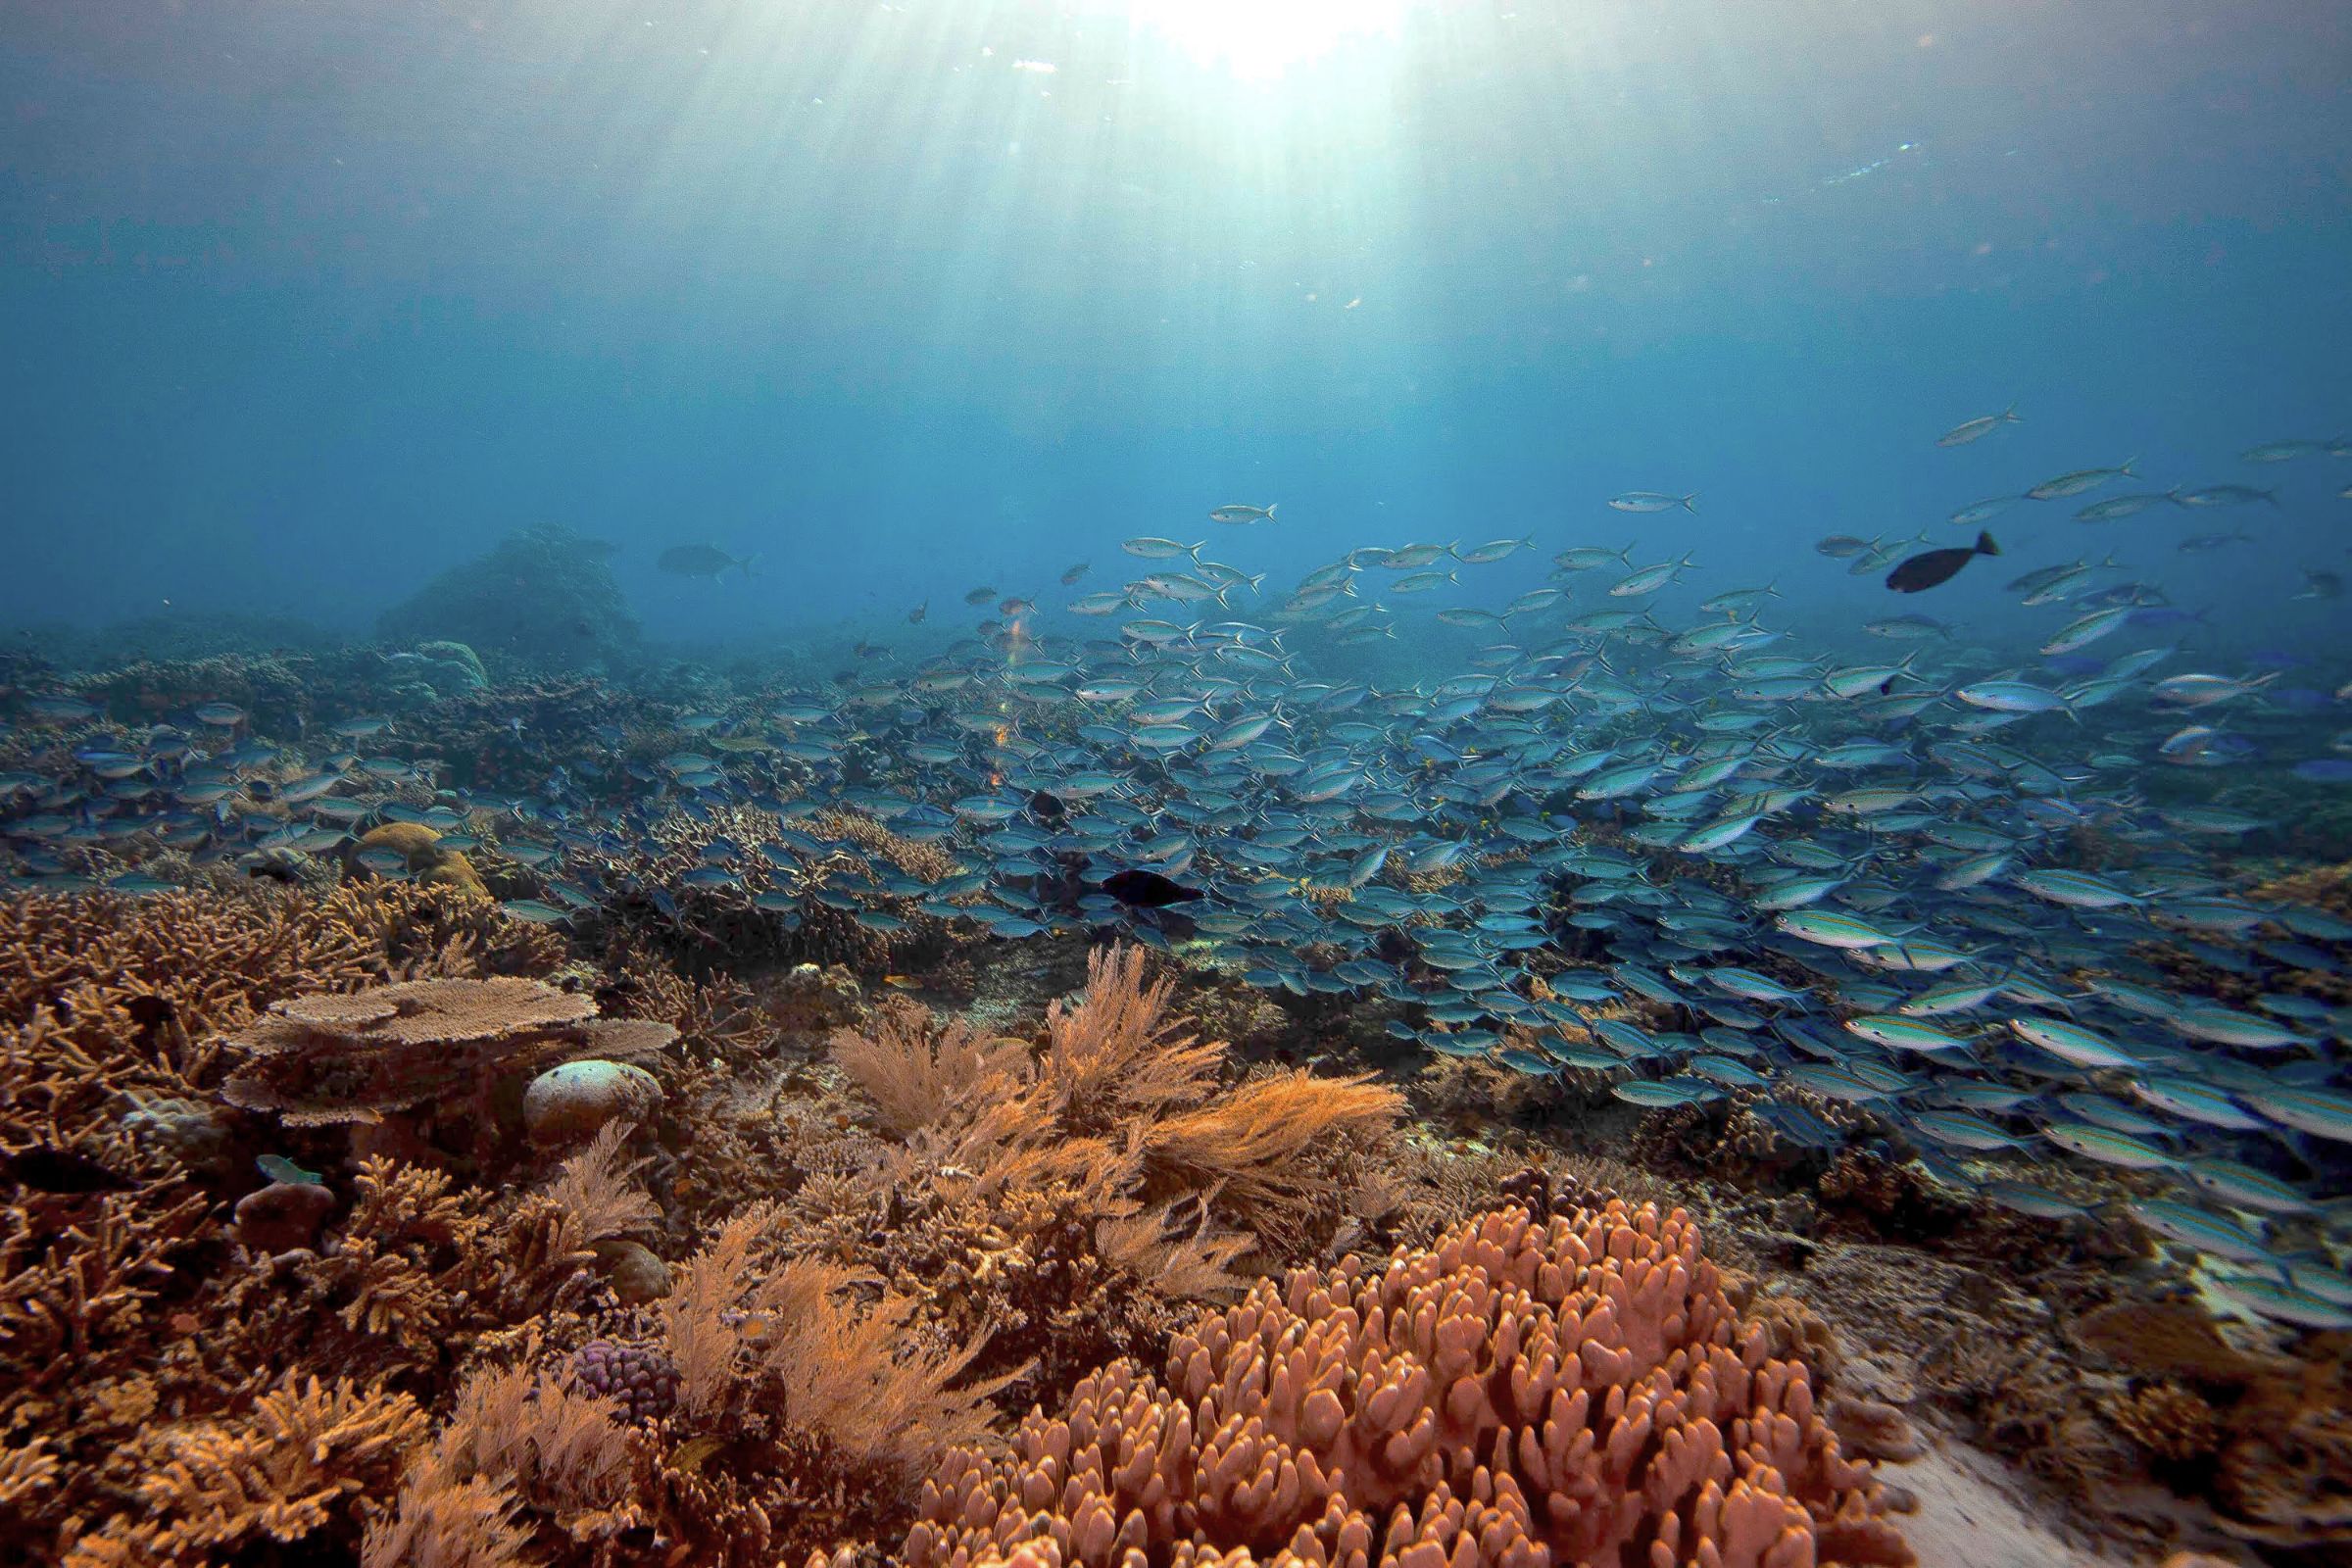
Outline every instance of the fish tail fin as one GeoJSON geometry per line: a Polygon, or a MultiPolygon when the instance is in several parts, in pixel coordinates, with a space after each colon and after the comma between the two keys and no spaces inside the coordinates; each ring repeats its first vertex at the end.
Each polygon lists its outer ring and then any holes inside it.
{"type": "Polygon", "coordinates": [[[1246,579],[1252,593],[1255,594],[1259,592],[1268,573],[1261,572],[1248,577],[1246,579]]]}
{"type": "Polygon", "coordinates": [[[2125,476],[2138,477],[2134,466],[2139,460],[2138,455],[2134,455],[2119,466],[2119,473],[2125,476]]]}
{"type": "Polygon", "coordinates": [[[2278,499],[2277,489],[2258,492],[2264,501],[2275,508],[2279,508],[2281,504],[2278,499]]]}
{"type": "Polygon", "coordinates": [[[1695,513],[1695,505],[1696,493],[1690,493],[1680,498],[1680,503],[1684,510],[1695,513]]]}
{"type": "Polygon", "coordinates": [[[749,579],[758,575],[754,568],[760,558],[757,552],[735,564],[741,568],[745,577],[749,579]]]}
{"type": "Polygon", "coordinates": [[[1269,504],[1265,509],[1265,518],[1270,522],[1276,520],[1276,514],[1278,504],[1269,504]]]}
{"type": "Polygon", "coordinates": [[[1975,547],[1978,554],[1997,557],[2002,553],[1988,532],[1980,530],[1975,547]]]}
{"type": "Polygon", "coordinates": [[[2023,422],[2015,413],[2017,405],[2013,402],[2002,411],[1999,417],[2004,422],[2023,422]]]}

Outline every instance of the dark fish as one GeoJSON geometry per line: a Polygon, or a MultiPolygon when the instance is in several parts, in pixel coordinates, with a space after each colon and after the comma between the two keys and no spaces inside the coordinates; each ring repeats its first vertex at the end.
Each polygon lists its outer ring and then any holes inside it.
{"type": "Polygon", "coordinates": [[[709,544],[676,546],[662,552],[657,561],[658,569],[680,576],[719,578],[729,568],[741,569],[748,578],[757,560],[757,555],[739,560],[709,544]]]}
{"type": "Polygon", "coordinates": [[[1042,821],[1057,821],[1066,815],[1066,807],[1059,798],[1045,790],[1041,789],[1034,792],[1027,803],[1030,812],[1042,821]]]}
{"type": "Polygon", "coordinates": [[[909,623],[920,623],[925,618],[928,609],[928,599],[907,613],[906,617],[909,623]]]}
{"type": "Polygon", "coordinates": [[[88,1156],[74,1151],[36,1145],[0,1158],[0,1174],[36,1191],[59,1196],[74,1196],[125,1191],[136,1184],[88,1156]]]}
{"type": "Polygon", "coordinates": [[[1177,903],[1200,899],[1203,895],[1200,890],[1185,887],[1157,873],[1133,868],[1114,873],[1102,882],[1103,890],[1120,903],[1133,907],[1162,908],[1177,903]]]}
{"type": "Polygon", "coordinates": [[[1886,579],[1886,587],[1898,592],[1915,593],[1942,584],[1951,578],[1977,555],[1995,556],[2001,553],[1988,533],[1981,532],[1974,546],[1968,547],[1949,547],[1921,553],[1905,560],[1891,570],[1886,579]]]}

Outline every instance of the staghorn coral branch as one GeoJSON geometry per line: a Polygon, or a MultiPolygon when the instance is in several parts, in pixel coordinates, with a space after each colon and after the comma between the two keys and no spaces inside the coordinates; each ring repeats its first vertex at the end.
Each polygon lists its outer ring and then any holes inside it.
{"type": "Polygon", "coordinates": [[[301,1541],[327,1526],[340,1499],[390,1484],[425,1433],[426,1417],[412,1397],[339,1380],[324,1385],[315,1376],[301,1382],[291,1379],[262,1396],[244,1417],[231,1423],[202,1422],[165,1429],[147,1440],[152,1454],[138,1490],[150,1517],[140,1523],[119,1518],[66,1554],[66,1568],[96,1568],[118,1562],[196,1562],[263,1537],[282,1544],[301,1541]]]}

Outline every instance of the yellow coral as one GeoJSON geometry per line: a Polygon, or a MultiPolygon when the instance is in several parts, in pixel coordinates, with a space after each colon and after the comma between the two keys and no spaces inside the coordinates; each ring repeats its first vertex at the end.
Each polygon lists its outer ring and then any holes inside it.
{"type": "Polygon", "coordinates": [[[424,885],[452,887],[487,897],[487,889],[465,854],[441,847],[437,831],[419,823],[388,822],[369,831],[359,840],[354,856],[381,848],[404,855],[409,872],[424,885]]]}

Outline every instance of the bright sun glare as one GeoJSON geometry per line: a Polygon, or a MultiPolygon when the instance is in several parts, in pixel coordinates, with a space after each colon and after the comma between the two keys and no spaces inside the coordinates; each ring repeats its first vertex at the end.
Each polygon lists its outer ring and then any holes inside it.
{"type": "Polygon", "coordinates": [[[1399,27],[1406,0],[1129,0],[1136,20],[1203,64],[1219,67],[1241,79],[1270,80],[1291,68],[1311,62],[1350,38],[1394,36],[1399,27]]]}

